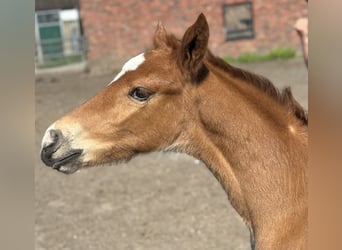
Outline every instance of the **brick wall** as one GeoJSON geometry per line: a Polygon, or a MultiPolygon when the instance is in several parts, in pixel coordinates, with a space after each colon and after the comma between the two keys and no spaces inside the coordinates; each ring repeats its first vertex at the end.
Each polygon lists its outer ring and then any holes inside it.
{"type": "Polygon", "coordinates": [[[209,48],[216,54],[222,57],[227,56],[236,56],[247,51],[261,53],[277,47],[291,47],[301,53],[299,40],[293,28],[296,19],[306,14],[307,4],[304,0],[253,0],[255,38],[226,42],[224,37],[223,14],[223,4],[244,2],[240,0],[173,0],[168,1],[154,0],[80,0],[80,8],[84,31],[88,41],[88,59],[91,69],[94,73],[99,72],[113,71],[129,58],[143,51],[152,47],[152,37],[158,20],[162,21],[167,30],[181,37],[187,27],[195,21],[200,11],[206,15],[210,28],[209,48]]]}

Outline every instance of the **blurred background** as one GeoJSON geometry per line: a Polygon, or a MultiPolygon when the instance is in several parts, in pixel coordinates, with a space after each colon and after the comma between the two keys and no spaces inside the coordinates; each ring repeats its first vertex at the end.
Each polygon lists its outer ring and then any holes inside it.
{"type": "Polygon", "coordinates": [[[199,13],[203,12],[207,17],[210,28],[210,40],[209,45],[211,50],[222,57],[238,57],[247,53],[261,55],[273,51],[285,54],[301,53],[300,43],[293,27],[297,19],[307,15],[307,5],[306,1],[290,0],[281,0],[277,1],[267,0],[248,1],[238,0],[183,0],[171,1],[99,0],[36,0],[35,27],[36,68],[39,69],[83,61],[87,61],[90,69],[95,73],[107,73],[120,66],[128,59],[144,50],[151,48],[151,39],[158,21],[162,21],[168,31],[182,37],[185,28],[192,24],[199,13]]]}
{"type": "Polygon", "coordinates": [[[237,66],[265,76],[279,88],[291,86],[294,96],[304,107],[308,109],[308,74],[302,55],[301,43],[294,27],[297,19],[307,16],[307,4],[305,0],[257,0],[253,1],[217,0],[204,1],[186,0],[163,1],[103,0],[36,0],[35,11],[35,146],[35,250],[140,249],[150,250],[171,249],[224,250],[250,249],[249,232],[240,218],[230,204],[224,191],[203,163],[184,154],[168,153],[156,153],[138,156],[129,162],[114,166],[105,166],[83,170],[73,175],[67,176],[44,166],[39,157],[40,143],[45,130],[55,120],[93,96],[110,82],[128,59],[152,47],[152,37],[158,21],[162,21],[167,31],[181,37],[188,26],[195,21],[199,13],[203,12],[207,17],[210,29],[209,48],[217,55],[237,66]]]}

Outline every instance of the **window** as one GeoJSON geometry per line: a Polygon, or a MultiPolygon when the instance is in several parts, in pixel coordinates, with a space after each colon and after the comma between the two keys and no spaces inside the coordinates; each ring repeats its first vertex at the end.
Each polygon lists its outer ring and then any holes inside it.
{"type": "Polygon", "coordinates": [[[243,3],[229,4],[225,4],[223,7],[224,18],[225,36],[225,40],[227,41],[248,38],[254,38],[253,17],[253,11],[252,2],[241,2],[243,3]]]}
{"type": "Polygon", "coordinates": [[[41,23],[46,23],[59,22],[59,13],[58,11],[54,12],[45,12],[45,14],[42,10],[41,12],[37,12],[38,22],[38,23],[43,24],[41,23]]]}
{"type": "Polygon", "coordinates": [[[43,59],[47,59],[55,57],[61,57],[63,54],[63,37],[60,16],[60,10],[49,10],[45,11],[36,11],[37,39],[40,52],[40,58],[39,60],[43,61],[43,59]]]}

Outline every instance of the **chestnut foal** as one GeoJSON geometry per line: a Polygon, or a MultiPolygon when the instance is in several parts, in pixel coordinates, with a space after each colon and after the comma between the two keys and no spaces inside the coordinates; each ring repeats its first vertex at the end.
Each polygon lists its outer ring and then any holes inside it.
{"type": "Polygon", "coordinates": [[[270,81],[262,77],[232,66],[212,55],[208,48],[209,29],[205,16],[201,13],[196,22],[188,28],[181,41],[167,33],[162,25],[158,25],[154,37],[154,49],[134,57],[123,66],[122,70],[109,85],[95,96],[51,125],[47,130],[42,141],[41,159],[46,165],[61,172],[69,174],[81,168],[130,159],[137,154],[154,151],[175,151],[187,153],[203,161],[219,181],[226,192],[231,203],[244,220],[251,233],[252,249],[269,249],[276,250],[307,249],[307,151],[308,141],[306,112],[293,98],[289,88],[279,92],[270,81]]]}

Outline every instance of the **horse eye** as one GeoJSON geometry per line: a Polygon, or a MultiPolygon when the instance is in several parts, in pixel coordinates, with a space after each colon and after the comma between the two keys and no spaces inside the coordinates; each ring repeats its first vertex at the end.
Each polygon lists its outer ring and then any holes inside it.
{"type": "Polygon", "coordinates": [[[129,96],[138,101],[142,102],[148,100],[153,94],[153,92],[143,87],[137,87],[129,91],[129,96]]]}

